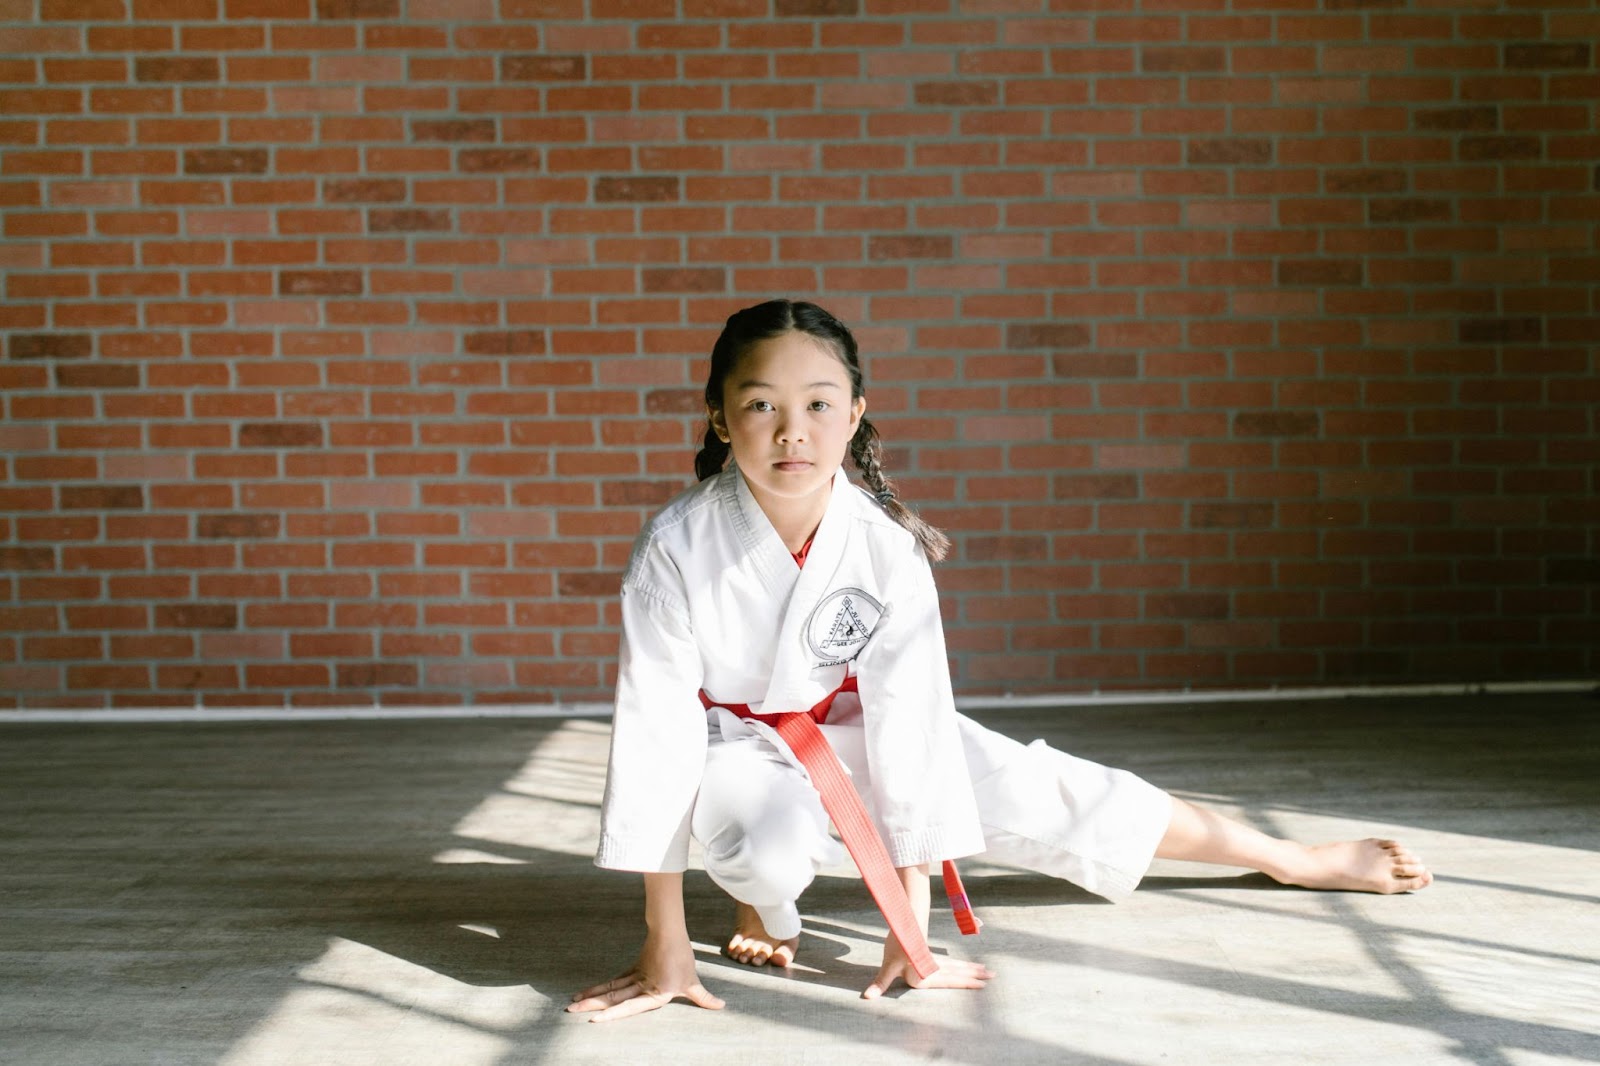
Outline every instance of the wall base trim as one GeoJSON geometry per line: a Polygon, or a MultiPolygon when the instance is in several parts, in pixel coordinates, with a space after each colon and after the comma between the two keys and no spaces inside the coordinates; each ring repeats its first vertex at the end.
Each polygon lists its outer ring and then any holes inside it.
{"type": "MultiPolygon", "coordinates": [[[[0,725],[30,723],[190,723],[461,719],[605,718],[611,714],[611,702],[574,702],[569,703],[480,706],[364,706],[313,708],[210,708],[206,707],[0,710],[0,725]]],[[[1005,710],[1148,704],[1186,704],[1595,692],[1600,694],[1600,679],[1559,680],[1220,690],[1168,690],[1099,692],[1066,694],[1006,694],[957,697],[958,710],[1005,710]]]]}

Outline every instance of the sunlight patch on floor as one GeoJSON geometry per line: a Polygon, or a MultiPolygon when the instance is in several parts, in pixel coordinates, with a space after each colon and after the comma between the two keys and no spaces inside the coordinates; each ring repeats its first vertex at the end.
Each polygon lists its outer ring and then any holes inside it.
{"type": "Polygon", "coordinates": [[[320,958],[297,971],[301,983],[222,1060],[223,1066],[281,1066],[285,1063],[334,1062],[349,1066],[437,1063],[438,1048],[448,1047],[451,1066],[494,1066],[514,1044],[511,1033],[524,1028],[548,1007],[549,1000],[525,985],[491,988],[472,986],[356,942],[335,937],[320,958]]]}
{"type": "Polygon", "coordinates": [[[1519,953],[1513,945],[1500,948],[1459,944],[1442,944],[1402,934],[1398,937],[1400,954],[1420,968],[1425,966],[1431,981],[1444,992],[1444,999],[1454,1009],[1515,1022],[1555,1026],[1569,1025],[1572,1018],[1590,1017],[1585,1030],[1593,1035],[1600,1050],[1600,959],[1585,976],[1573,977],[1572,963],[1519,953]]]}
{"type": "Polygon", "coordinates": [[[1510,1066],[1593,1066],[1594,1058],[1584,1057],[1558,1055],[1520,1048],[1499,1049],[1510,1066]]]}
{"type": "MultiPolygon", "coordinates": [[[[1271,979],[1275,997],[1263,1000],[1256,992],[1260,979],[1236,978],[1221,961],[1204,983],[1172,973],[1171,961],[1154,956],[1112,958],[1087,950],[1070,966],[1057,959],[1006,959],[1003,982],[990,993],[1010,997],[1006,1017],[1015,1037],[1042,1043],[1069,1041],[1073,1053],[1150,1066],[1178,1062],[1225,1062],[1243,1065],[1284,1061],[1281,1048],[1295,1047],[1295,1066],[1377,1061],[1351,1057],[1351,1048],[1364,1045],[1390,1052],[1404,1048],[1404,1057],[1413,1062],[1448,1062],[1448,1040],[1399,1019],[1364,1017],[1361,1007],[1371,1000],[1317,984],[1271,979]],[[1311,1027],[1327,1027],[1330,1011],[1338,1015],[1342,1042],[1323,1048],[1306,1046],[1295,1034],[1311,1027]]],[[[1404,1006],[1404,998],[1394,998],[1397,1015],[1404,1006]]]]}
{"type": "Polygon", "coordinates": [[[503,855],[470,848],[451,848],[440,852],[433,857],[432,862],[439,864],[481,864],[526,865],[528,861],[503,855]]]}
{"type": "Polygon", "coordinates": [[[437,863],[516,862],[521,860],[496,852],[494,845],[515,851],[539,851],[591,857],[599,837],[599,808],[603,791],[609,744],[609,723],[574,719],[553,730],[535,747],[524,764],[495,793],[488,796],[458,822],[453,831],[466,845],[440,852],[432,860],[437,863]]]}

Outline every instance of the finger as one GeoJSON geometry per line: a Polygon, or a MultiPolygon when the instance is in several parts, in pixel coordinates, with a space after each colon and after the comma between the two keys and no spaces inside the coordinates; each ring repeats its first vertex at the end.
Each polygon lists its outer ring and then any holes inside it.
{"type": "Polygon", "coordinates": [[[640,996],[643,988],[636,984],[631,984],[590,998],[568,1006],[569,1011],[579,1013],[605,1009],[640,996]]]}
{"type": "Polygon", "coordinates": [[[608,1022],[627,1018],[658,1009],[669,1001],[668,997],[642,993],[596,1014],[589,1021],[594,1022],[608,1022]]]}
{"type": "Polygon", "coordinates": [[[886,967],[880,970],[872,982],[862,994],[863,999],[871,1000],[878,998],[892,987],[896,979],[896,973],[893,968],[886,967]]]}
{"type": "Polygon", "coordinates": [[[956,959],[946,959],[941,964],[941,969],[948,968],[958,972],[965,971],[981,974],[986,977],[991,978],[995,976],[995,972],[985,964],[976,961],[956,959]]]}
{"type": "Polygon", "coordinates": [[[600,984],[591,987],[571,996],[573,1002],[597,996],[614,989],[619,986],[633,981],[636,976],[632,970],[600,984]]]}
{"type": "Polygon", "coordinates": [[[585,1013],[604,1009],[612,1005],[605,997],[596,996],[569,1004],[566,1010],[572,1013],[585,1013]]]}
{"type": "Polygon", "coordinates": [[[603,1009],[612,1005],[616,1000],[610,998],[616,990],[602,991],[606,986],[597,986],[585,998],[573,1002],[567,1007],[567,1011],[578,1012],[585,1012],[603,1009]]]}
{"type": "Polygon", "coordinates": [[[594,997],[592,1001],[606,1008],[646,995],[643,985],[635,981],[594,997]]]}
{"type": "Polygon", "coordinates": [[[697,983],[685,991],[684,995],[695,1005],[706,1009],[719,1010],[725,1006],[725,1001],[711,993],[704,986],[697,983]]]}
{"type": "Polygon", "coordinates": [[[997,976],[984,965],[966,960],[945,958],[940,961],[936,970],[925,978],[919,977],[912,973],[903,974],[905,981],[911,988],[958,988],[969,989],[985,987],[987,981],[997,976]]]}

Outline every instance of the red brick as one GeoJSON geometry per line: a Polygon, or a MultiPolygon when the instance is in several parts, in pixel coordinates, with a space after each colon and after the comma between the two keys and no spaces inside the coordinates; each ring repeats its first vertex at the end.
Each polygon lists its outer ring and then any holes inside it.
{"type": "Polygon", "coordinates": [[[776,0],[774,14],[781,18],[847,18],[860,14],[860,0],[776,0]]]}
{"type": "Polygon", "coordinates": [[[926,107],[992,107],[999,101],[999,84],[993,81],[971,80],[963,81],[921,82],[914,85],[914,99],[918,105],[926,107]]]}
{"type": "Polygon", "coordinates": [[[400,0],[316,0],[316,17],[325,20],[381,18],[394,18],[400,16],[400,0]]]}
{"type": "Polygon", "coordinates": [[[1531,68],[1538,69],[1561,68],[1587,68],[1591,65],[1593,45],[1586,43],[1571,42],[1567,43],[1509,43],[1504,46],[1504,60],[1506,68],[1531,68]]]}
{"type": "Polygon", "coordinates": [[[947,236],[925,235],[880,235],[868,238],[868,258],[873,260],[894,259],[949,259],[953,252],[953,239],[947,236]]]}
{"type": "Polygon", "coordinates": [[[137,82],[214,82],[220,79],[219,61],[215,57],[203,56],[179,56],[175,57],[136,57],[134,61],[134,77],[137,82]]]}
{"type": "Polygon", "coordinates": [[[312,295],[316,296],[339,295],[356,295],[364,292],[364,281],[362,271],[292,271],[280,271],[278,278],[278,290],[280,295],[289,296],[312,295]]]}
{"type": "Polygon", "coordinates": [[[642,272],[642,291],[649,293],[684,292],[723,292],[727,290],[726,271],[720,268],[649,268],[642,272]]]}
{"type": "Polygon", "coordinates": [[[1271,141],[1258,139],[1236,138],[1232,139],[1196,139],[1188,142],[1186,162],[1192,165],[1222,164],[1244,166],[1269,164],[1273,162],[1273,145],[1271,141]]]}
{"type": "Polygon", "coordinates": [[[679,199],[679,179],[674,176],[640,176],[636,177],[602,177],[595,179],[594,195],[596,203],[621,202],[665,202],[679,199]]]}
{"type": "Polygon", "coordinates": [[[499,62],[501,78],[506,81],[584,81],[588,73],[587,57],[582,55],[513,55],[501,55],[499,62]]]}

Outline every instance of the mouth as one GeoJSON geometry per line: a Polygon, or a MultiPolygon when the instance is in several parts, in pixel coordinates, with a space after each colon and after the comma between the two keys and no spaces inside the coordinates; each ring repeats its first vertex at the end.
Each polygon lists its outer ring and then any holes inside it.
{"type": "Polygon", "coordinates": [[[795,472],[810,469],[814,464],[808,460],[797,458],[786,458],[775,461],[772,465],[775,469],[787,472],[795,472]]]}

